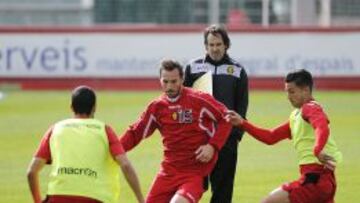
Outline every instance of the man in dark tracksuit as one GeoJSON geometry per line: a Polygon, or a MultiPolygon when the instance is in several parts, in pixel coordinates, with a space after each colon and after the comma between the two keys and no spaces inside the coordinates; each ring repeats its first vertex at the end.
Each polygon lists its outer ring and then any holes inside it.
{"type": "MultiPolygon", "coordinates": [[[[237,62],[228,56],[227,51],[230,46],[230,41],[226,29],[218,25],[212,25],[204,30],[204,42],[207,56],[193,60],[186,66],[184,85],[189,87],[193,86],[194,82],[201,76],[207,72],[211,71],[213,82],[213,96],[219,101],[226,105],[227,108],[235,111],[245,118],[248,105],[248,79],[244,68],[237,62]]],[[[233,128],[229,137],[225,145],[220,151],[217,163],[210,176],[210,180],[212,191],[211,203],[231,203],[232,199],[233,187],[237,161],[237,146],[242,137],[243,132],[237,128],[233,128]]]]}

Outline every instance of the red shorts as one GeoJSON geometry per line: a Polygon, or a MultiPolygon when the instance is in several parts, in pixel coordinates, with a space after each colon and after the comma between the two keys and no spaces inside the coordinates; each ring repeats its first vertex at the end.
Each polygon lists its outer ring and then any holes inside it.
{"type": "Polygon", "coordinates": [[[301,173],[301,177],[297,180],[287,184],[282,185],[282,189],[289,193],[289,198],[291,203],[333,203],[336,189],[336,182],[334,172],[328,169],[325,169],[324,166],[316,164],[310,164],[306,165],[302,165],[300,168],[301,173]]]}
{"type": "Polygon", "coordinates": [[[186,198],[189,202],[193,203],[197,203],[200,199],[205,190],[204,191],[203,185],[204,177],[199,175],[179,173],[169,175],[161,172],[157,174],[157,175],[153,183],[149,193],[146,199],[146,203],[169,203],[172,198],[176,193],[186,198]]]}

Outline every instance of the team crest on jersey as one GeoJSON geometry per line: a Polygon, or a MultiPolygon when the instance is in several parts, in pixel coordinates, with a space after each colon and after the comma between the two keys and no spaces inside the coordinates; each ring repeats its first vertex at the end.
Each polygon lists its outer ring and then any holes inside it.
{"type": "Polygon", "coordinates": [[[232,75],[233,73],[234,75],[234,67],[230,65],[230,66],[227,67],[227,73],[232,75]]]}
{"type": "Polygon", "coordinates": [[[178,111],[173,113],[172,115],[172,119],[175,120],[176,120],[180,123],[192,123],[193,119],[192,113],[192,109],[179,109],[178,111]]]}
{"type": "Polygon", "coordinates": [[[178,116],[177,112],[173,112],[172,114],[172,118],[173,120],[177,120],[178,116]]]}

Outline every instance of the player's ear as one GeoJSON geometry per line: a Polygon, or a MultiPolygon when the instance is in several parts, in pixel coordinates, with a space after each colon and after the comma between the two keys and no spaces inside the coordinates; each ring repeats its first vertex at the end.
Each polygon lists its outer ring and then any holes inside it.
{"type": "Polygon", "coordinates": [[[303,92],[305,92],[307,95],[311,95],[311,90],[309,86],[305,86],[301,88],[303,92]]]}

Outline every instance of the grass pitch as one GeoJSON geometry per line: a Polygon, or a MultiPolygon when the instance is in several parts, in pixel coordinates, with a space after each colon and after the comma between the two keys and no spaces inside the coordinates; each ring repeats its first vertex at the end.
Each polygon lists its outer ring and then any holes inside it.
{"type": "MultiPolygon", "coordinates": [[[[70,91],[45,92],[11,91],[3,94],[0,102],[0,203],[6,203],[10,202],[23,203],[31,202],[31,198],[26,181],[26,168],[43,134],[50,125],[59,120],[72,116],[70,109],[70,91]]],[[[238,154],[239,154],[233,202],[255,203],[260,201],[267,193],[284,182],[298,178],[298,169],[291,141],[283,141],[274,146],[267,146],[258,142],[246,134],[239,146],[238,154]]],[[[337,175],[338,187],[336,199],[338,203],[351,203],[358,202],[360,198],[359,192],[360,188],[360,141],[359,137],[360,127],[360,92],[315,92],[315,97],[324,107],[331,121],[331,132],[344,156],[344,162],[338,166],[336,173],[337,175]]],[[[128,125],[135,121],[150,100],[157,96],[159,92],[105,92],[98,92],[97,118],[113,126],[119,136],[126,129],[128,125]]],[[[292,109],[283,92],[273,92],[251,91],[248,119],[254,123],[267,127],[274,127],[287,119],[292,109]]],[[[128,154],[138,173],[145,194],[148,190],[152,180],[158,169],[162,155],[160,135],[156,132],[151,138],[146,140],[128,154]]],[[[122,177],[121,203],[131,203],[136,201],[122,177]]],[[[43,195],[46,191],[47,175],[50,167],[46,167],[41,174],[41,180],[43,195]]],[[[210,193],[206,192],[200,203],[209,202],[210,193]]]]}

